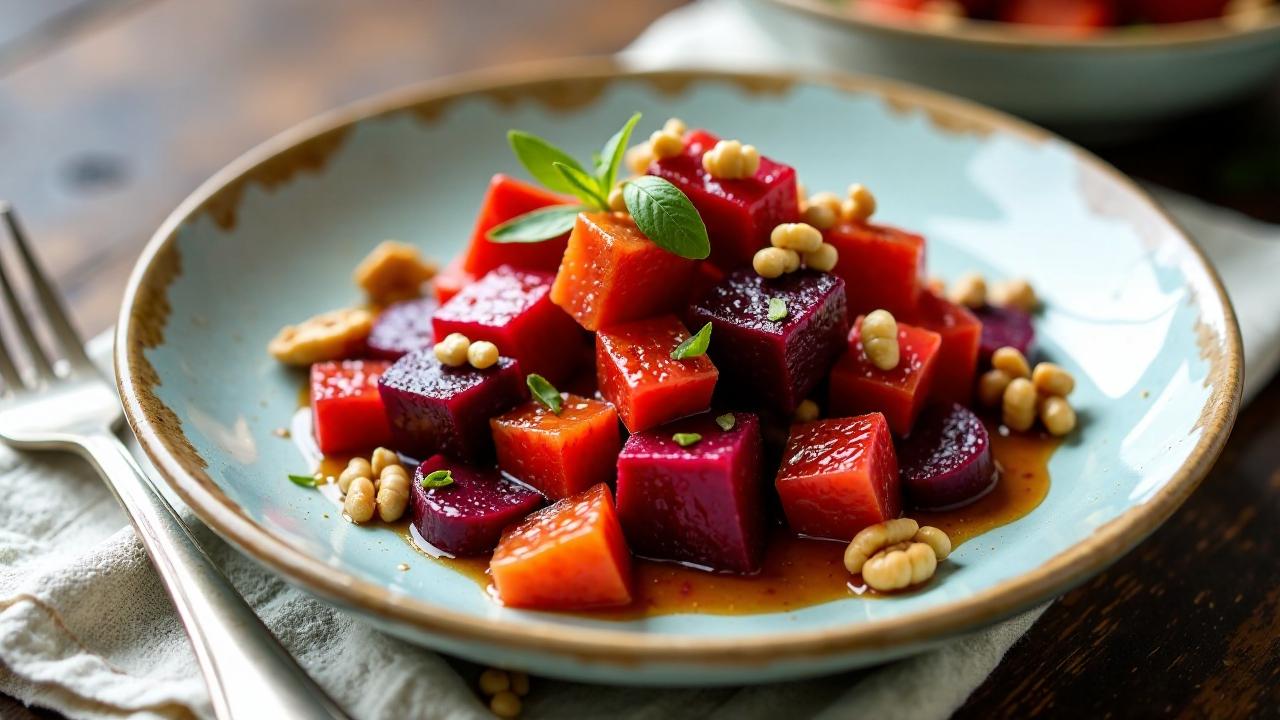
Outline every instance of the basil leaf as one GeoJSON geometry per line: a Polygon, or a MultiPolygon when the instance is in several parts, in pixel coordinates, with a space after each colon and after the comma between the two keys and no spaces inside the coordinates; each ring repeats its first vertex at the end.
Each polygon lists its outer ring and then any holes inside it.
{"type": "Polygon", "coordinates": [[[313,475],[289,474],[288,477],[291,482],[302,487],[315,488],[319,483],[318,479],[313,475]]]}
{"type": "Polygon", "coordinates": [[[768,308],[767,319],[770,321],[780,321],[787,317],[788,311],[784,298],[768,298],[768,308]]]}
{"type": "Polygon", "coordinates": [[[707,351],[711,335],[712,325],[709,321],[695,334],[678,345],[671,353],[671,358],[678,360],[704,355],[707,351]]]}
{"type": "Polygon", "coordinates": [[[533,243],[556,238],[572,230],[578,214],[588,208],[578,205],[557,205],[534,210],[495,226],[486,233],[486,237],[489,241],[497,243],[533,243]]]}
{"type": "Polygon", "coordinates": [[[611,190],[616,182],[618,169],[623,161],[633,129],[641,118],[641,113],[635,113],[631,117],[618,132],[611,137],[603,147],[596,165],[599,184],[602,189],[611,190]]]}
{"type": "Polygon", "coordinates": [[[526,383],[533,396],[555,414],[559,415],[562,409],[563,399],[558,390],[542,376],[537,374],[529,374],[526,379],[526,383]]]}
{"type": "Polygon", "coordinates": [[[702,440],[702,436],[697,433],[676,433],[671,437],[674,442],[682,447],[687,447],[696,443],[702,440]]]}
{"type": "Polygon", "coordinates": [[[508,135],[509,143],[516,157],[531,175],[544,186],[555,191],[576,194],[573,187],[555,167],[558,162],[585,174],[584,170],[577,161],[565,152],[544,139],[532,134],[519,130],[509,130],[508,135]]]}
{"type": "Polygon", "coordinates": [[[449,486],[455,482],[449,469],[443,469],[434,471],[425,476],[421,482],[422,488],[440,488],[449,486]]]}
{"type": "Polygon", "coordinates": [[[720,428],[725,431],[732,430],[736,423],[736,416],[732,413],[726,413],[715,418],[715,421],[720,428]]]}
{"type": "Polygon", "coordinates": [[[568,191],[595,208],[602,210],[607,209],[607,201],[597,185],[597,180],[579,167],[572,167],[563,163],[557,162],[552,165],[570,187],[568,191]]]}
{"type": "Polygon", "coordinates": [[[669,252],[690,259],[703,259],[709,256],[710,246],[706,228],[700,216],[687,196],[668,181],[654,176],[642,176],[626,183],[623,188],[625,203],[639,229],[653,242],[669,252]]]}

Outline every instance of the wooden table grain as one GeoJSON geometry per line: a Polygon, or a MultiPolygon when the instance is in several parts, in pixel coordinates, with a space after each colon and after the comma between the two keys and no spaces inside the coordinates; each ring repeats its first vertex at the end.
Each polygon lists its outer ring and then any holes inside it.
{"type": "MultiPolygon", "coordinates": [[[[169,210],[214,171],[253,145],[326,108],[404,84],[455,72],[545,58],[610,53],[624,46],[654,18],[684,1],[500,0],[0,0],[0,197],[17,205],[86,334],[110,327],[128,273],[141,247],[169,210]]],[[[1053,605],[958,714],[964,718],[1185,716],[1252,717],[1280,714],[1280,443],[1280,382],[1273,382],[1244,413],[1216,469],[1170,522],[1115,566],[1053,605]]],[[[1129,173],[1280,223],[1280,79],[1271,91],[1233,106],[1150,128],[1137,142],[1093,148],[1129,173]]],[[[0,695],[0,718],[57,717],[0,695]]]]}

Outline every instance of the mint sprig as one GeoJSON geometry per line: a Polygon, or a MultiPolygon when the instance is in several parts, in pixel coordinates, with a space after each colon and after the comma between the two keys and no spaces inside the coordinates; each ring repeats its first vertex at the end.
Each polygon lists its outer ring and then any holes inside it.
{"type": "Polygon", "coordinates": [[[708,350],[712,328],[712,323],[708,322],[696,333],[679,344],[671,353],[671,359],[679,360],[704,355],[708,350]]]}
{"type": "MultiPolygon", "coordinates": [[[[518,130],[509,131],[508,140],[519,161],[538,182],[549,189],[573,195],[583,202],[580,206],[556,206],[536,210],[503,223],[486,233],[487,240],[499,243],[538,242],[558,237],[571,230],[577,213],[587,211],[608,211],[608,197],[616,182],[630,138],[642,115],[636,112],[592,157],[593,174],[566,152],[544,139],[530,133],[518,130]]],[[[638,228],[654,243],[665,250],[689,259],[704,259],[710,254],[710,245],[705,226],[697,211],[684,193],[667,181],[653,176],[644,176],[627,182],[623,186],[624,201],[638,228]]]]}

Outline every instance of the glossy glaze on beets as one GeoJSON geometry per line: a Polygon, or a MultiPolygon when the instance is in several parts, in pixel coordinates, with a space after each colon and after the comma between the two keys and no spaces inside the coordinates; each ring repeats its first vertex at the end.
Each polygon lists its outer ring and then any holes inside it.
{"type": "Polygon", "coordinates": [[[555,500],[583,491],[596,484],[612,482],[615,474],[615,464],[621,445],[617,412],[607,403],[562,392],[563,405],[560,414],[554,413],[539,401],[529,401],[490,421],[496,446],[499,467],[502,471],[540,491],[550,499],[555,500]]]}
{"type": "Polygon", "coordinates": [[[537,492],[501,477],[496,470],[469,466],[437,454],[424,462],[416,469],[411,489],[411,520],[425,540],[438,549],[460,556],[477,555],[489,552],[496,546],[504,528],[519,521],[542,505],[543,499],[537,492]],[[422,488],[422,480],[433,471],[451,470],[454,483],[440,488],[422,488]]]}
{"type": "Polygon", "coordinates": [[[379,313],[370,332],[368,343],[370,355],[377,358],[393,361],[412,351],[433,346],[436,339],[432,327],[432,318],[440,304],[433,296],[393,303],[379,313]]]}
{"type": "Polygon", "coordinates": [[[931,407],[922,414],[910,436],[897,445],[901,482],[908,504],[919,509],[946,509],[973,501],[988,491],[997,480],[997,476],[987,429],[979,418],[965,407],[955,403],[931,407]]]}
{"type": "Polygon", "coordinates": [[[848,349],[832,369],[829,380],[829,410],[832,415],[857,415],[873,412],[883,413],[895,435],[902,437],[909,434],[916,418],[926,404],[942,338],[936,333],[904,323],[898,323],[900,355],[900,362],[894,369],[884,370],[877,367],[866,357],[860,334],[862,317],[856,320],[848,338],[848,349]]]}
{"type": "Polygon", "coordinates": [[[1007,346],[1016,348],[1030,360],[1034,351],[1035,331],[1031,316],[1026,312],[1013,308],[1003,308],[989,305],[973,311],[982,324],[980,348],[980,361],[983,367],[989,366],[992,354],[998,349],[1007,346]]]}
{"type": "Polygon", "coordinates": [[[719,375],[717,368],[705,354],[676,360],[671,357],[673,350],[690,337],[690,333],[675,315],[665,315],[600,330],[596,337],[597,380],[601,395],[616,407],[620,418],[631,432],[640,432],[677,418],[709,409],[719,375]]]}

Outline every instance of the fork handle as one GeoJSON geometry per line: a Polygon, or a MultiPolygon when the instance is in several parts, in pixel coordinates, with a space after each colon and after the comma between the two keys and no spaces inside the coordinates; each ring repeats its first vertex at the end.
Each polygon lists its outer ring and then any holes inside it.
{"type": "Polygon", "coordinates": [[[298,666],[196,542],[177,513],[148,478],[123,443],[111,433],[99,433],[82,438],[80,446],[125,509],[177,609],[205,679],[215,714],[221,720],[347,718],[339,706],[298,666]]]}

